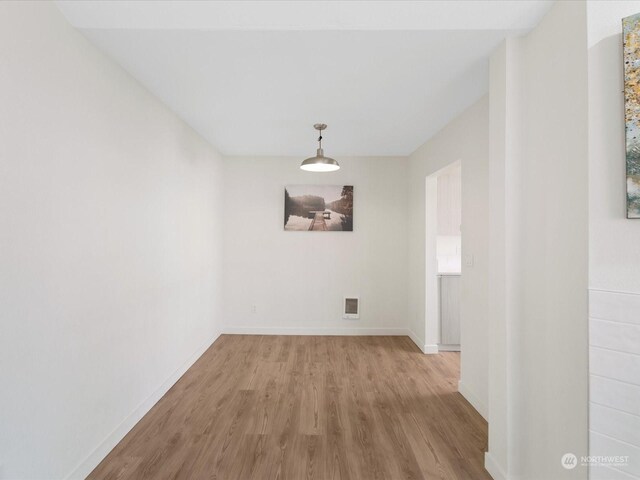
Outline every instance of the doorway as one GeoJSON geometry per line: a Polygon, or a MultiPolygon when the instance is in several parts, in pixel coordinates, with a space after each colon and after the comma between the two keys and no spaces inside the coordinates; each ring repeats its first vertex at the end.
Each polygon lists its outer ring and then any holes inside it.
{"type": "Polygon", "coordinates": [[[460,351],[460,299],[462,234],[461,223],[462,166],[460,160],[434,173],[426,178],[426,275],[425,332],[431,343],[437,345],[438,351],[460,351]]]}

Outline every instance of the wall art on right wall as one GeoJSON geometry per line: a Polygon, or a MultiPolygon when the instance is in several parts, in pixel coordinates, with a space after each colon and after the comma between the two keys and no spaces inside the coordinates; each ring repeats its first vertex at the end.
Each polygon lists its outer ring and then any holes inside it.
{"type": "Polygon", "coordinates": [[[624,63],[625,126],[626,138],[626,173],[627,195],[627,218],[640,218],[640,88],[640,13],[623,19],[624,63]]]}

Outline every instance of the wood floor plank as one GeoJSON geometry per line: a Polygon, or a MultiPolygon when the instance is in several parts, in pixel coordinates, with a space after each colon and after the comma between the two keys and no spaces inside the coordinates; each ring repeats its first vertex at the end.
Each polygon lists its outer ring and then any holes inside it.
{"type": "Polygon", "coordinates": [[[152,480],[365,480],[408,479],[416,480],[491,479],[483,467],[483,458],[487,445],[487,426],[485,421],[457,391],[459,372],[459,353],[447,352],[436,355],[423,355],[407,337],[355,337],[222,335],[91,473],[89,479],[152,480]]]}

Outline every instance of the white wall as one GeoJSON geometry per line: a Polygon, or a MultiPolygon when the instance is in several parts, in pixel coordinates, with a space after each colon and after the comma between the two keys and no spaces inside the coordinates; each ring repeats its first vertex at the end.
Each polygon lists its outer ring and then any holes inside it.
{"type": "Polygon", "coordinates": [[[462,187],[461,166],[461,162],[456,162],[454,166],[437,175],[437,188],[438,192],[437,205],[437,232],[439,236],[460,236],[461,232],[461,193],[462,187]]]}
{"type": "Polygon", "coordinates": [[[507,293],[510,289],[507,279],[507,257],[512,258],[513,241],[507,242],[507,214],[513,208],[506,201],[507,192],[509,187],[506,178],[511,166],[506,163],[507,157],[513,155],[513,144],[516,137],[518,122],[513,121],[513,102],[517,99],[512,92],[515,81],[514,68],[508,68],[519,58],[514,53],[518,40],[508,39],[490,57],[489,123],[489,213],[489,305],[488,346],[489,350],[488,369],[488,451],[486,455],[485,466],[495,480],[506,480],[509,464],[509,400],[508,378],[511,367],[508,358],[510,353],[507,314],[510,307],[507,302],[507,293]]]}
{"type": "Polygon", "coordinates": [[[225,331],[243,333],[323,333],[406,334],[407,284],[407,161],[404,157],[338,158],[342,168],[338,172],[320,174],[300,171],[300,158],[249,158],[231,157],[226,159],[225,182],[225,311],[225,331]],[[354,185],[354,232],[299,232],[283,230],[284,206],[284,186],[306,184],[354,185]],[[361,303],[360,321],[341,319],[343,296],[359,296],[361,303]]]}
{"type": "Polygon", "coordinates": [[[477,133],[468,132],[469,136],[468,151],[462,158],[462,218],[461,313],[461,369],[459,390],[486,419],[488,415],[488,387],[489,323],[488,300],[489,278],[489,136],[488,114],[489,100],[485,97],[475,120],[477,133]]]}
{"type": "Polygon", "coordinates": [[[461,162],[456,162],[455,166],[438,175],[437,176],[437,236],[436,240],[437,268],[437,273],[459,273],[461,269],[461,212],[461,185],[462,181],[461,172],[461,162]]]}
{"type": "Polygon", "coordinates": [[[473,255],[474,264],[470,266],[462,265],[461,290],[461,379],[460,390],[481,413],[486,415],[487,404],[488,334],[488,201],[489,197],[488,182],[488,98],[484,97],[414,152],[409,159],[409,286],[409,327],[419,341],[427,350],[438,343],[438,330],[437,309],[428,309],[434,305],[425,299],[427,270],[434,283],[436,278],[435,246],[431,249],[434,257],[427,264],[425,242],[429,241],[426,234],[426,198],[427,192],[425,178],[460,160],[462,167],[462,255],[473,255]]]}
{"type": "Polygon", "coordinates": [[[82,479],[215,337],[220,310],[221,216],[222,165],[216,152],[129,76],[68,25],[52,2],[1,2],[0,7],[0,375],[0,479],[60,479],[71,475],[82,479]]]}
{"type": "Polygon", "coordinates": [[[493,56],[491,72],[491,215],[492,301],[491,386],[489,401],[489,451],[486,464],[495,478],[540,479],[586,478],[588,469],[580,466],[569,471],[561,466],[561,456],[571,452],[579,457],[587,453],[587,269],[588,265],[587,170],[587,103],[586,2],[556,2],[539,26],[523,39],[510,40],[493,56]]]}
{"type": "Polygon", "coordinates": [[[640,337],[640,221],[625,219],[625,160],[622,31],[621,18],[640,12],[640,1],[592,1],[587,3],[589,58],[589,208],[590,368],[590,455],[630,455],[629,465],[614,467],[592,467],[591,479],[616,478],[628,474],[622,478],[640,478],[640,337]]]}

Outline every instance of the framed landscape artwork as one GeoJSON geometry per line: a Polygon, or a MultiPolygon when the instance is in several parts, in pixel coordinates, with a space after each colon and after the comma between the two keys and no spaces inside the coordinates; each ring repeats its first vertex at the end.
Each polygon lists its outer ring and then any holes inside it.
{"type": "Polygon", "coordinates": [[[640,218],[640,92],[640,13],[623,19],[624,57],[624,80],[625,114],[626,157],[627,218],[640,218]]]}
{"type": "Polygon", "coordinates": [[[345,185],[300,185],[285,187],[284,226],[285,231],[353,231],[353,186],[345,185]]]}

